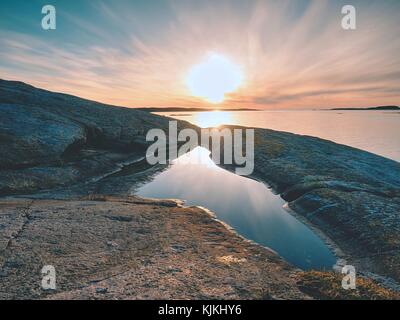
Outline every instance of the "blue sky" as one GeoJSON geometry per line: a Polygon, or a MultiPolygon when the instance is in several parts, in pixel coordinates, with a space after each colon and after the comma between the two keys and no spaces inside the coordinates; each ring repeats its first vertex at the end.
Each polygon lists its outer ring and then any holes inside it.
{"type": "Polygon", "coordinates": [[[37,86],[114,104],[128,106],[188,106],[209,107],[208,101],[192,95],[186,84],[186,77],[190,69],[212,52],[223,55],[242,68],[245,80],[238,90],[227,95],[225,101],[215,107],[298,108],[326,108],[334,106],[364,106],[400,103],[400,43],[399,39],[400,1],[381,1],[271,0],[249,1],[238,0],[200,1],[183,0],[177,1],[158,0],[146,1],[108,1],[84,0],[76,1],[2,0],[0,4],[0,78],[26,81],[37,86]],[[45,31],[41,28],[41,7],[46,4],[53,4],[57,11],[57,30],[45,31]],[[345,4],[355,5],[357,12],[357,30],[347,31],[341,28],[341,7],[345,4]]]}

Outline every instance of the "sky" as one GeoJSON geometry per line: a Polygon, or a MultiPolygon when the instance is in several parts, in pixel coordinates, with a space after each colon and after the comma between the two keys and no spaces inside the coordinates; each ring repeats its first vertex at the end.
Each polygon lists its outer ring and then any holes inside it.
{"type": "Polygon", "coordinates": [[[290,109],[345,107],[359,107],[400,104],[400,1],[338,0],[247,0],[183,0],[119,1],[81,0],[77,1],[47,0],[1,0],[0,5],[0,79],[23,81],[45,89],[72,94],[110,104],[132,107],[180,107],[290,109]],[[192,94],[187,84],[187,78],[191,69],[206,59],[211,53],[225,57],[242,71],[243,79],[236,91],[226,94],[223,102],[214,104],[192,94]],[[341,25],[342,16],[341,9],[346,3],[356,7],[357,30],[344,30],[341,25]],[[56,8],[57,30],[42,30],[42,6],[50,4],[56,8]]]}

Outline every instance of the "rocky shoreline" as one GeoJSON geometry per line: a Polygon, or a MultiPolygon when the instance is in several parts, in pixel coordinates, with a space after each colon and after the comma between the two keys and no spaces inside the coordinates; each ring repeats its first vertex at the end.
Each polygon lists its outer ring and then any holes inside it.
{"type": "MultiPolygon", "coordinates": [[[[143,159],[147,145],[145,134],[149,128],[168,128],[168,119],[136,110],[109,106],[67,95],[49,92],[18,82],[0,80],[0,145],[2,156],[0,163],[0,214],[1,245],[0,252],[0,298],[7,299],[273,299],[352,298],[356,299],[399,299],[398,293],[383,289],[370,280],[362,280],[359,288],[350,294],[341,288],[339,279],[330,273],[305,273],[290,266],[274,252],[245,240],[203,209],[182,207],[175,201],[152,200],[129,196],[133,188],[163,170],[166,166],[149,166],[143,159]],[[47,292],[40,289],[40,269],[47,264],[56,265],[58,286],[56,292],[47,292]]],[[[255,177],[271,185],[288,203],[290,208],[332,239],[358,268],[364,272],[399,281],[399,254],[400,164],[365,152],[319,139],[268,130],[256,129],[255,177]]],[[[179,127],[197,128],[186,122],[178,121],[179,127]]]]}
{"type": "Polygon", "coordinates": [[[317,229],[334,242],[334,246],[341,252],[340,257],[356,267],[358,271],[384,283],[393,288],[399,289],[400,277],[400,232],[400,221],[399,217],[400,207],[400,163],[357,149],[317,138],[264,129],[256,129],[255,138],[255,170],[252,177],[269,185],[288,202],[288,207],[294,211],[296,215],[303,217],[302,221],[317,229]]]}

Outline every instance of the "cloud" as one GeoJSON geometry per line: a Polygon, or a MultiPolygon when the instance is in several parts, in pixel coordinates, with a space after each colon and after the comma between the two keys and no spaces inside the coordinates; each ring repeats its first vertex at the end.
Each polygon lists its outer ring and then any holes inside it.
{"type": "Polygon", "coordinates": [[[357,11],[358,30],[348,31],[341,29],[341,3],[323,0],[311,1],[168,1],[136,4],[130,1],[120,1],[115,4],[103,1],[89,2],[89,12],[73,14],[73,10],[57,10],[64,22],[51,42],[45,33],[22,33],[18,30],[0,29],[0,70],[2,78],[17,79],[52,90],[65,92],[109,103],[128,106],[208,106],[207,102],[191,96],[185,82],[187,72],[210,52],[223,54],[242,67],[246,80],[238,91],[228,95],[223,107],[264,107],[287,108],[305,107],[358,106],[378,104],[398,104],[400,99],[400,45],[396,32],[400,3],[395,1],[376,2],[354,1],[357,11]]]}

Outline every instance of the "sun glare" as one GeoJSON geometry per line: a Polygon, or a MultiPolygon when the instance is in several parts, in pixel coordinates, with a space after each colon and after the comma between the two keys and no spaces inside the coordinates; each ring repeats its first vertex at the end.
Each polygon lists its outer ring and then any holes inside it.
{"type": "Polygon", "coordinates": [[[204,128],[208,128],[217,127],[224,124],[233,124],[231,114],[230,112],[220,111],[213,111],[209,112],[199,112],[195,114],[195,118],[194,121],[199,127],[204,128]]]}
{"type": "Polygon", "coordinates": [[[191,68],[186,81],[188,87],[194,96],[201,97],[212,103],[219,103],[223,102],[225,98],[225,94],[235,91],[241,84],[243,77],[239,66],[235,65],[228,59],[222,55],[216,54],[210,54],[205,61],[191,68]]]}

